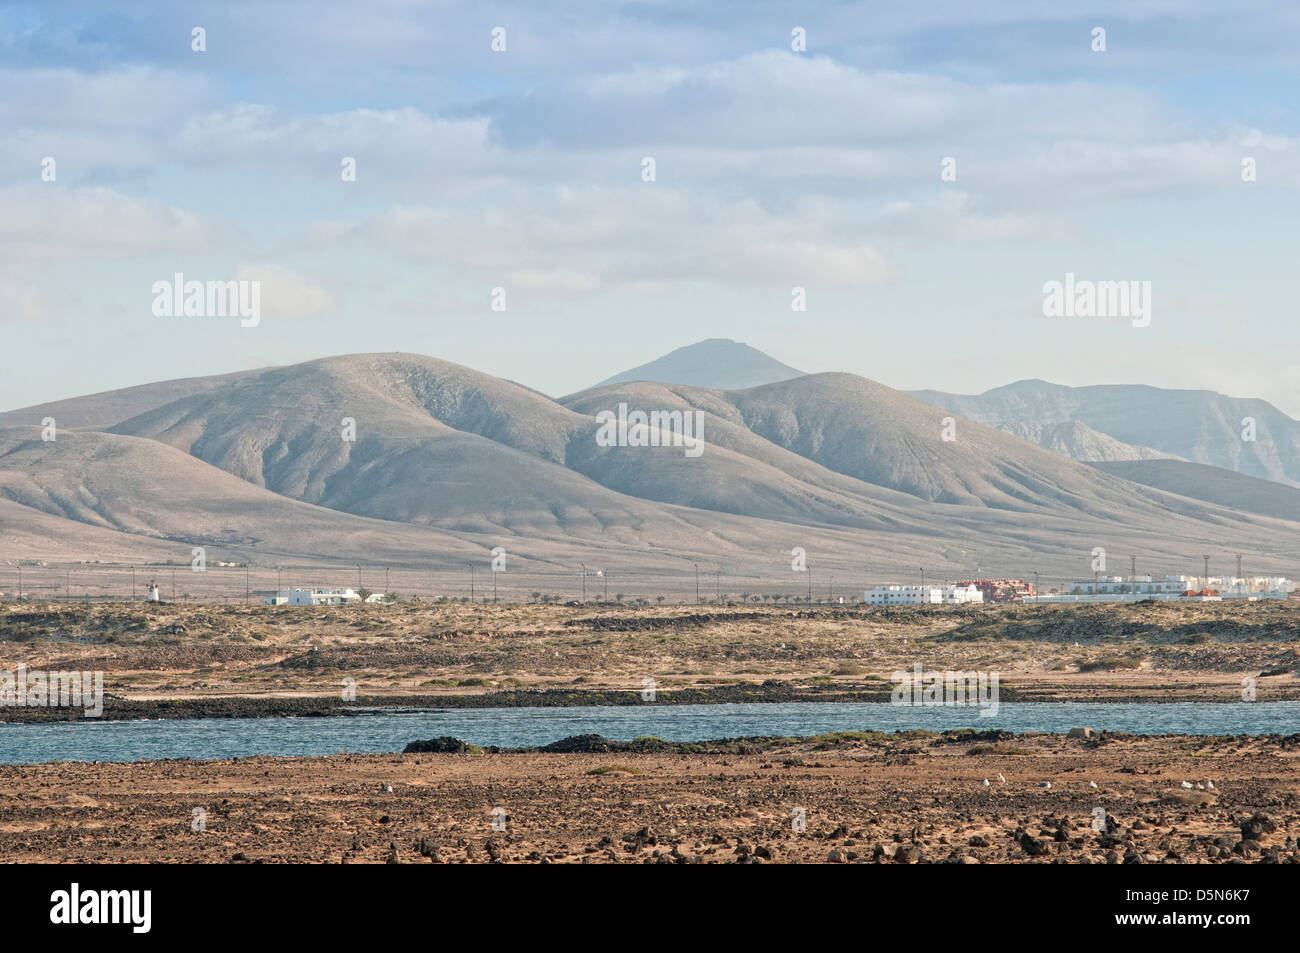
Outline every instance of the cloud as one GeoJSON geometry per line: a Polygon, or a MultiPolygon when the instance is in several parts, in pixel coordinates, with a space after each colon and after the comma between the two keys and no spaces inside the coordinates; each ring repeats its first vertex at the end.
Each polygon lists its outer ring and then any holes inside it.
{"type": "Polygon", "coordinates": [[[15,322],[34,322],[42,319],[48,315],[48,306],[40,286],[33,283],[28,276],[11,271],[7,268],[0,268],[0,323],[15,322]]]}
{"type": "Polygon", "coordinates": [[[237,269],[237,280],[260,282],[260,302],[262,314],[270,317],[293,318],[306,317],[333,310],[335,306],[335,300],[328,290],[303,275],[281,266],[270,264],[244,264],[237,269]]]}
{"type": "Polygon", "coordinates": [[[149,198],[133,197],[108,188],[67,188],[55,182],[39,186],[0,188],[0,247],[11,262],[41,263],[123,259],[146,254],[208,251],[228,238],[230,233],[199,214],[149,198]]]}
{"type": "Polygon", "coordinates": [[[529,285],[583,293],[596,287],[662,285],[698,280],[798,284],[812,282],[861,287],[889,280],[894,270],[883,253],[853,233],[851,222],[824,220],[824,209],[795,207],[776,212],[750,200],[717,199],[649,182],[640,188],[629,191],[599,187],[557,189],[531,194],[527,203],[514,208],[395,206],[355,224],[325,222],[309,231],[304,240],[319,247],[341,247],[356,251],[382,251],[409,259],[432,262],[458,273],[470,272],[495,285],[508,275],[529,285]]]}

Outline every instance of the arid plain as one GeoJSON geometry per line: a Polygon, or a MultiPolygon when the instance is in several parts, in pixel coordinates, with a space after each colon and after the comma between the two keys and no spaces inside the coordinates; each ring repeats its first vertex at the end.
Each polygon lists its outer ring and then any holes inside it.
{"type": "MultiPolygon", "coordinates": [[[[1296,862],[1300,824],[1300,740],[1296,736],[1150,737],[1105,733],[1089,739],[977,730],[958,732],[843,732],[812,738],[733,739],[702,743],[569,741],[558,750],[460,751],[114,764],[62,763],[0,766],[0,844],[8,861],[397,862],[1048,862],[1119,863],[1296,862]]],[[[657,680],[660,702],[887,700],[893,671],[912,667],[1000,670],[1005,701],[1241,701],[1242,679],[1253,679],[1259,701],[1298,699],[1300,605],[1275,601],[1239,604],[924,608],[436,604],[324,607],[6,604],[0,608],[0,665],[104,670],[107,718],[229,717],[282,714],[338,715],[354,705],[502,706],[634,703],[645,676],[657,680]],[[344,679],[355,679],[356,701],[341,697],[344,679]]],[[[9,709],[7,719],[64,718],[60,709],[9,709]]]]}

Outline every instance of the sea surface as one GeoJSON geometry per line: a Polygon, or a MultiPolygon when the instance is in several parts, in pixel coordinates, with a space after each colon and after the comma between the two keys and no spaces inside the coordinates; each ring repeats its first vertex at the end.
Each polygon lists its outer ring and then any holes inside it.
{"type": "Polygon", "coordinates": [[[674,742],[755,736],[809,736],[831,731],[975,728],[981,730],[1063,733],[1076,726],[1144,734],[1300,734],[1300,702],[1202,703],[1002,703],[996,713],[975,707],[923,707],[875,703],[775,703],[597,707],[373,711],[346,717],[101,721],[41,724],[0,724],[0,764],[60,761],[126,761],[174,758],[213,759],[256,755],[303,756],[332,754],[400,752],[410,741],[446,736],[483,746],[527,747],[544,745],[572,735],[591,733],[622,741],[650,735],[674,742]]]}

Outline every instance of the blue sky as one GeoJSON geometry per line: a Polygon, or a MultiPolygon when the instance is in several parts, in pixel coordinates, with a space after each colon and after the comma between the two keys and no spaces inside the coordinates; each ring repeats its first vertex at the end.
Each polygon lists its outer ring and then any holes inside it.
{"type": "Polygon", "coordinates": [[[899,387],[975,392],[1031,376],[1068,384],[1130,382],[1264,397],[1300,417],[1300,336],[1293,307],[1300,198],[1300,8],[1287,2],[947,3],[571,3],[375,2],[67,3],[0,3],[0,409],[151,380],[294,362],[349,351],[401,350],[432,354],[561,395],[702,337],[737,337],[807,371],[847,370],[899,387]],[[193,280],[261,280],[264,318],[255,329],[231,319],[155,317],[150,287],[180,271],[193,280]],[[1042,316],[1043,285],[1070,272],[1083,279],[1151,281],[1152,322],[1042,316]],[[792,287],[807,288],[808,311],[791,312],[792,287]],[[340,181],[342,157],[357,159],[357,182],[340,181]],[[507,311],[490,310],[492,288],[506,288],[507,311]],[[956,158],[956,181],[940,180],[942,158],[956,158]],[[192,28],[206,29],[207,52],[191,50],[192,28]],[[657,181],[642,181],[642,157],[655,157],[657,181]],[[1241,160],[1254,158],[1258,181],[1242,182],[1241,160]],[[506,28],[506,52],[489,48],[496,26],[506,28]],[[1106,52],[1091,50],[1093,28],[1106,29],[1106,52]],[[793,28],[806,30],[807,51],[791,50],[793,28]],[[55,182],[40,179],[45,156],[56,159],[55,182]]]}

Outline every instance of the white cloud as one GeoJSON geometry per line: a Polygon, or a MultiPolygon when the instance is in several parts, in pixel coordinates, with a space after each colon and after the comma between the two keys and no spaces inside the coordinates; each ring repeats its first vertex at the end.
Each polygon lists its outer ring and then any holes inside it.
{"type": "Polygon", "coordinates": [[[333,310],[336,302],[327,289],[301,274],[281,266],[265,263],[240,265],[237,272],[238,281],[260,281],[260,303],[262,314],[271,317],[294,318],[305,317],[333,310]]]}
{"type": "Polygon", "coordinates": [[[150,253],[211,250],[230,234],[199,214],[154,199],[135,197],[107,188],[68,188],[57,183],[0,189],[0,247],[12,262],[75,262],[90,259],[122,259],[150,253]]]}

